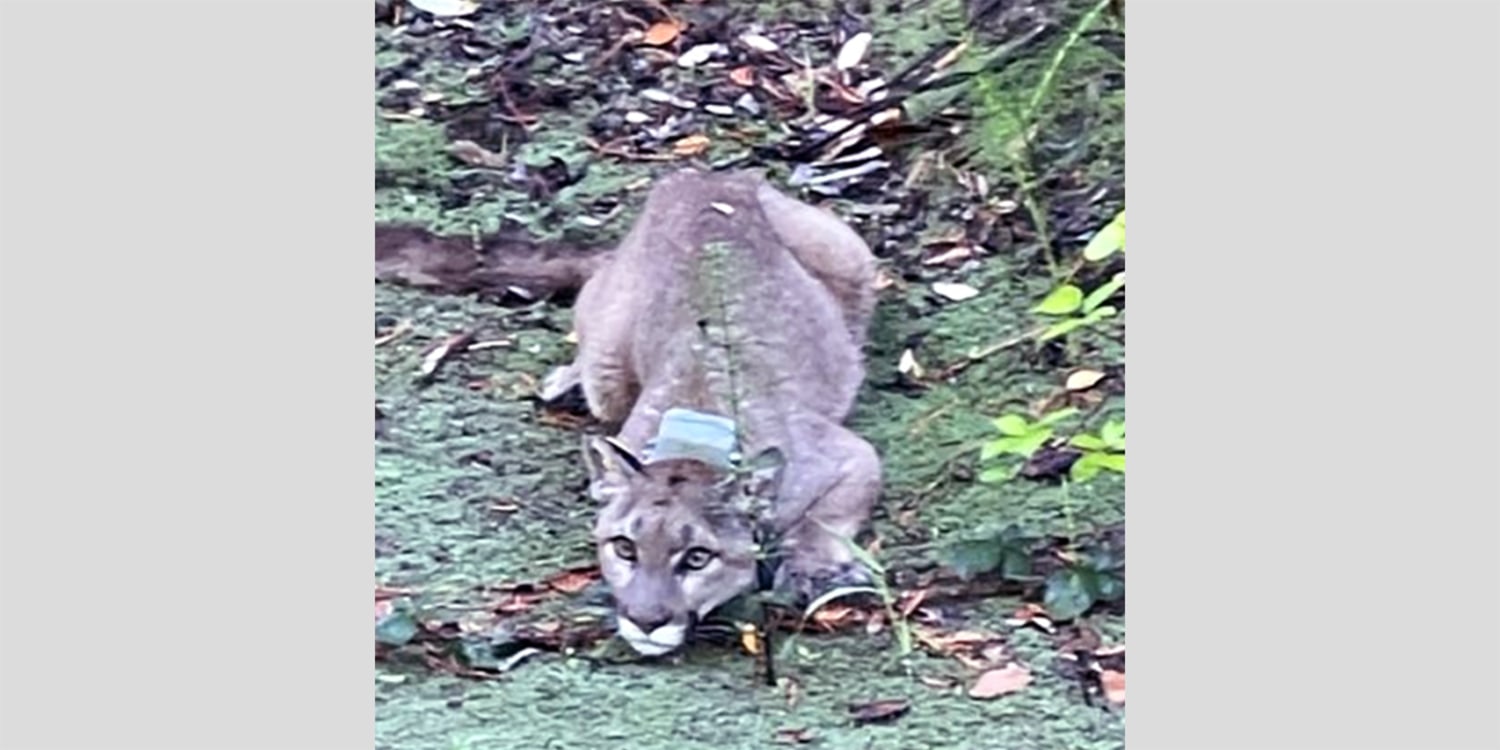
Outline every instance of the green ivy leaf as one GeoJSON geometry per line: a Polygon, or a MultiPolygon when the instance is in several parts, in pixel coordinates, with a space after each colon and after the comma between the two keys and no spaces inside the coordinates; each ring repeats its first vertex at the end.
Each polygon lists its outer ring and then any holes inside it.
{"type": "Polygon", "coordinates": [[[1124,582],[1118,576],[1110,574],[1100,574],[1097,586],[1099,599],[1103,601],[1117,601],[1124,596],[1124,582]]]}
{"type": "Polygon", "coordinates": [[[1094,310],[1083,318],[1086,325],[1091,325],[1099,322],[1107,318],[1113,317],[1117,313],[1117,309],[1113,306],[1105,305],[1094,310]]]}
{"type": "Polygon", "coordinates": [[[1125,213],[1122,209],[1109,224],[1095,234],[1083,251],[1084,258],[1090,262],[1096,262],[1104,259],[1116,252],[1123,250],[1125,243],[1125,213]]]}
{"type": "Polygon", "coordinates": [[[1013,469],[1005,467],[993,467],[983,471],[978,477],[979,482],[987,484],[996,484],[1008,481],[1011,477],[1013,469]]]}
{"type": "Polygon", "coordinates": [[[1071,284],[1065,284],[1056,288],[1035,307],[1032,311],[1045,315],[1068,315],[1078,310],[1084,296],[1080,288],[1071,284]]]}
{"type": "Polygon", "coordinates": [[[1072,568],[1055,571],[1046,581],[1043,604],[1049,614],[1057,621],[1071,620],[1083,614],[1094,604],[1095,597],[1091,589],[1090,582],[1082,571],[1072,568]]]}
{"type": "Polygon", "coordinates": [[[1007,414],[994,420],[994,424],[998,431],[1007,436],[1020,436],[1026,434],[1032,425],[1023,417],[1013,414],[1007,414]]]}
{"type": "Polygon", "coordinates": [[[1017,438],[1018,444],[1015,453],[1028,459],[1051,438],[1053,431],[1051,427],[1046,427],[1029,434],[1022,438],[1017,438]]]}
{"type": "Polygon", "coordinates": [[[1064,420],[1077,414],[1079,410],[1075,407],[1068,407],[1048,413],[1037,421],[1037,425],[1054,426],[1064,420]]]}
{"type": "Polygon", "coordinates": [[[1125,443],[1125,424],[1122,420],[1111,419],[1104,424],[1100,430],[1100,436],[1106,444],[1118,450],[1123,450],[1125,443]]]}
{"type": "Polygon", "coordinates": [[[1125,285],[1125,272],[1118,272],[1111,280],[1096,289],[1083,299],[1079,307],[1082,312],[1087,313],[1093,311],[1125,285]]]}
{"type": "Polygon", "coordinates": [[[411,612],[398,610],[383,619],[375,625],[375,640],[379,643],[392,646],[401,646],[411,641],[419,633],[419,625],[411,612]]]}
{"type": "Polygon", "coordinates": [[[1099,454],[1098,464],[1102,467],[1118,473],[1124,474],[1125,470],[1126,456],[1121,453],[1114,453],[1112,454],[1099,454]]]}
{"type": "Polygon", "coordinates": [[[1047,341],[1069,333],[1076,329],[1091,322],[1083,318],[1070,318],[1054,324],[1045,330],[1038,338],[1039,341],[1047,341]]]}
{"type": "Polygon", "coordinates": [[[990,442],[995,455],[1009,454],[1025,456],[1029,456],[1031,451],[1028,447],[1029,435],[1020,437],[1006,437],[998,438],[990,442]]]}
{"type": "Polygon", "coordinates": [[[1032,573],[1032,557],[1026,549],[1015,546],[1005,546],[1002,551],[999,569],[1001,575],[1006,578],[1015,579],[1029,577],[1032,573]]]}
{"type": "Polygon", "coordinates": [[[980,458],[980,462],[986,462],[1004,453],[1005,451],[1005,443],[1004,439],[998,439],[984,443],[981,449],[980,458]]]}
{"type": "Polygon", "coordinates": [[[1069,443],[1075,447],[1089,451],[1102,451],[1109,447],[1105,440],[1093,435],[1087,434],[1079,434],[1070,439],[1069,443]]]}
{"type": "Polygon", "coordinates": [[[1005,551],[1000,539],[972,539],[959,541],[945,548],[940,558],[941,562],[950,567],[962,578],[967,580],[977,575],[993,571],[1001,567],[1005,551]]]}
{"type": "Polygon", "coordinates": [[[1070,468],[1070,478],[1077,483],[1083,483],[1089,481],[1099,474],[1102,469],[1099,458],[1105,454],[1090,452],[1083,455],[1074,462],[1070,468]]]}

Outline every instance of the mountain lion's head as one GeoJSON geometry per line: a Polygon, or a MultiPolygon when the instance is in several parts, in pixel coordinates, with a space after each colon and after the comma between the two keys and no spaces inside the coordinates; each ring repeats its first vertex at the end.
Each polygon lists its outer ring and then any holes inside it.
{"type": "Polygon", "coordinates": [[[600,568],[615,598],[619,634],[639,653],[650,656],[666,654],[681,646],[697,620],[731,599],[752,589],[757,582],[757,551],[746,507],[768,504],[775,492],[784,463],[782,454],[772,447],[750,460],[743,471],[732,471],[687,457],[646,463],[616,439],[590,438],[585,451],[590,472],[590,492],[601,505],[594,531],[600,568]]]}

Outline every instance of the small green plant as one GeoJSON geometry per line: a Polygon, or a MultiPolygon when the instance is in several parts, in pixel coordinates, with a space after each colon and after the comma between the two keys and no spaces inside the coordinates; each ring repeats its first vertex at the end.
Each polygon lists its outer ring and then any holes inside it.
{"type": "Polygon", "coordinates": [[[1086,482],[1105,470],[1123,474],[1125,470],[1125,426],[1123,421],[1111,419],[1104,424],[1097,435],[1087,433],[1075,435],[1069,442],[1071,446],[1080,450],[1083,454],[1071,465],[1070,476],[1074,482],[1086,482]]]}
{"type": "Polygon", "coordinates": [[[1125,244],[1125,211],[1122,209],[1111,222],[1098,232],[1094,236],[1084,248],[1083,257],[1087,262],[1099,262],[1118,252],[1123,252],[1125,244]]]}
{"type": "Polygon", "coordinates": [[[1118,601],[1124,595],[1123,556],[1107,545],[1094,544],[1080,551],[1064,552],[1049,549],[1045,540],[1023,535],[1017,526],[1011,525],[999,532],[964,538],[946,544],[940,549],[939,560],[965,579],[997,572],[1002,578],[1027,583],[1041,580],[1043,605],[1050,616],[1058,621],[1078,618],[1098,603],[1118,601]],[[1034,558],[1045,555],[1060,558],[1064,564],[1051,572],[1044,580],[1033,577],[1034,558]]]}
{"type": "Polygon", "coordinates": [[[1051,412],[1033,421],[1019,414],[1008,414],[995,419],[993,424],[1002,435],[983,444],[980,456],[981,464],[1002,456],[1015,456],[1021,459],[1020,463],[991,466],[980,473],[979,481],[986,483],[997,483],[1011,479],[1034,453],[1051,440],[1058,424],[1077,413],[1077,408],[1068,407],[1051,412]]]}
{"type": "Polygon", "coordinates": [[[1125,275],[1122,270],[1110,280],[1086,295],[1080,287],[1070,283],[1065,283],[1057,287],[1034,308],[1033,312],[1047,316],[1064,318],[1045,329],[1038,337],[1038,341],[1045,341],[1065,335],[1077,329],[1093,325],[1118,313],[1115,307],[1102,304],[1125,285],[1125,275]]]}
{"type": "Polygon", "coordinates": [[[1081,616],[1097,603],[1117,601],[1124,597],[1123,557],[1113,550],[1103,546],[1068,555],[1065,565],[1048,576],[1044,587],[1043,604],[1050,616],[1057,620],[1069,620],[1081,616]]]}
{"type": "Polygon", "coordinates": [[[954,570],[961,578],[968,580],[985,573],[998,572],[1002,577],[1015,580],[1024,580],[1032,575],[1032,548],[1036,540],[1025,536],[1018,525],[1011,524],[997,533],[959,539],[941,548],[939,558],[941,562],[954,570]]]}

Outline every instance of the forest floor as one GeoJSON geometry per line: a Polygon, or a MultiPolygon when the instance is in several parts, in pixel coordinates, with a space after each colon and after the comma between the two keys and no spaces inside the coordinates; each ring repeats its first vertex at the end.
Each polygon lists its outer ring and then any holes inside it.
{"type": "Polygon", "coordinates": [[[393,748],[749,748],[788,744],[822,748],[1123,748],[1123,471],[1104,470],[1090,477],[1069,468],[1085,452],[1066,441],[1124,419],[1124,289],[1106,295],[1112,315],[1043,342],[1036,332],[1061,319],[1034,308],[1062,282],[1096,290],[1123,269],[1123,255],[1082,260],[1083,247],[1123,209],[1123,23],[1105,5],[1071,0],[774,3],[398,0],[376,7],[376,221],[413,222],[447,234],[516,228],[540,237],[580,245],[617,241],[640,207],[651,177],[689,164],[761,168],[790,194],[829,207],[865,237],[883,264],[868,374],[851,426],[878,447],[887,483],[870,535],[861,540],[889,573],[894,620],[880,608],[833,603],[772,640],[776,685],[766,685],[763,662],[739,637],[705,638],[668,660],[639,661],[616,649],[607,623],[608,594],[597,579],[579,434],[587,419],[534,398],[538,382],[552,367],[570,361],[571,312],[565,300],[435,294],[378,282],[375,289],[376,747],[393,748]],[[483,344],[455,352],[429,377],[419,377],[424,355],[460,332],[483,344]],[[1002,422],[1027,448],[1021,455],[982,456],[1002,422]],[[1034,423],[1057,414],[1054,432],[1042,435],[1034,423]],[[1025,466],[1007,480],[995,466],[1025,466]]]}

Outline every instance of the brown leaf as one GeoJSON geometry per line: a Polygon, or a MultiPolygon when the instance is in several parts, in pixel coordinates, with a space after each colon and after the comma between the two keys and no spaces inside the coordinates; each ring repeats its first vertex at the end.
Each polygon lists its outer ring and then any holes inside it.
{"type": "Polygon", "coordinates": [[[753,86],[755,82],[755,72],[753,68],[749,66],[742,66],[732,70],[729,74],[730,81],[739,86],[748,88],[753,86]]]}
{"type": "Polygon", "coordinates": [[[997,643],[1003,640],[1001,635],[979,631],[958,631],[946,633],[930,628],[919,627],[914,629],[916,637],[921,644],[940,654],[950,656],[960,652],[975,651],[990,643],[997,643]]]}
{"type": "Polygon", "coordinates": [[[429,378],[435,375],[440,365],[451,355],[456,351],[463,351],[475,339],[475,332],[467,331],[454,334],[430,349],[425,353],[419,368],[419,375],[424,378],[429,378]]]}
{"type": "Polygon", "coordinates": [[[1050,634],[1054,633],[1056,629],[1046,611],[1042,606],[1034,603],[1026,603],[1016,611],[1013,617],[1006,620],[1006,624],[1016,627],[1020,627],[1030,625],[1050,634]]]}
{"type": "Polygon", "coordinates": [[[583,590],[600,577],[598,569],[588,569],[567,571],[549,578],[546,582],[549,587],[564,594],[575,594],[583,590]]]}
{"type": "Polygon", "coordinates": [[[967,284],[952,282],[935,282],[930,286],[934,292],[952,301],[959,302],[970,299],[979,295],[979,290],[967,284]]]}
{"type": "Polygon", "coordinates": [[[911,707],[910,701],[904,698],[877,700],[864,703],[850,704],[849,710],[853,719],[856,724],[863,724],[883,722],[893,720],[908,712],[911,707]]]}
{"type": "Polygon", "coordinates": [[[912,613],[926,598],[929,592],[928,588],[921,588],[916,590],[903,593],[899,599],[899,603],[897,609],[903,617],[910,617],[912,613]]]}
{"type": "Polygon", "coordinates": [[[674,153],[680,156],[692,156],[700,154],[707,150],[711,142],[707,136],[700,134],[694,134],[682,138],[675,142],[672,148],[674,153]]]}
{"type": "Polygon", "coordinates": [[[670,20],[658,22],[649,27],[642,38],[644,43],[653,46],[662,46],[675,40],[681,32],[681,26],[670,20]]]}
{"type": "Polygon", "coordinates": [[[1030,684],[1032,677],[1029,670],[1015,663],[1011,663],[1003,668],[990,670],[982,674],[969,691],[969,697],[982,700],[990,699],[1018,691],[1030,684]]]}
{"type": "Polygon", "coordinates": [[[739,625],[740,642],[742,647],[748,654],[758,656],[762,650],[762,640],[758,629],[754,624],[744,623],[739,625]]]}
{"type": "Polygon", "coordinates": [[[1075,371],[1066,378],[1065,388],[1070,391],[1080,391],[1090,389],[1105,377],[1105,373],[1095,370],[1081,369],[1075,371]]]}
{"type": "Polygon", "coordinates": [[[931,688],[942,690],[947,690],[952,688],[959,683],[955,678],[943,676],[937,676],[919,675],[918,680],[923,684],[931,688]]]}
{"type": "Polygon", "coordinates": [[[471,166],[495,169],[503,169],[506,165],[506,159],[501,156],[470,140],[458,140],[451,143],[448,147],[448,153],[455,158],[471,166]]]}
{"type": "Polygon", "coordinates": [[[1100,672],[1099,679],[1106,699],[1117,705],[1123,705],[1125,701],[1125,673],[1107,669],[1100,672]]]}
{"type": "Polygon", "coordinates": [[[898,372],[920,381],[925,376],[925,370],[916,359],[912,349],[905,349],[901,355],[898,364],[898,372]]]}
{"type": "Polygon", "coordinates": [[[810,621],[827,630],[836,630],[859,620],[862,612],[852,607],[836,604],[830,604],[821,608],[810,617],[810,621]]]}
{"type": "Polygon", "coordinates": [[[809,728],[784,728],[776,730],[775,742],[779,744],[805,744],[813,741],[814,736],[809,728]]]}
{"type": "Polygon", "coordinates": [[[501,613],[510,614],[525,612],[547,596],[545,593],[535,593],[515,592],[496,607],[496,611],[501,613]]]}
{"type": "Polygon", "coordinates": [[[923,265],[937,265],[946,264],[967,259],[974,255],[972,246],[965,244],[959,244],[944,252],[921,261],[923,265]]]}

